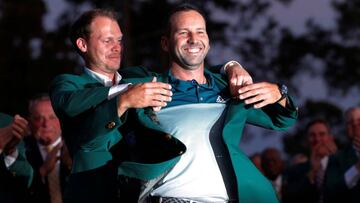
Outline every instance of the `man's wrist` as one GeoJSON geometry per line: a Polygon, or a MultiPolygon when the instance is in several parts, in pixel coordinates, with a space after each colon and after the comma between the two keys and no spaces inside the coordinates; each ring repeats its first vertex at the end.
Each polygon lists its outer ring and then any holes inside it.
{"type": "Polygon", "coordinates": [[[220,69],[221,74],[226,75],[228,68],[232,67],[233,66],[238,66],[242,68],[243,68],[241,65],[241,64],[234,60],[232,60],[228,62],[221,68],[221,71],[220,69]]]}
{"type": "Polygon", "coordinates": [[[124,97],[123,95],[119,95],[117,99],[117,109],[118,117],[120,118],[128,109],[129,108],[125,100],[126,100],[126,96],[124,97]]]}
{"type": "Polygon", "coordinates": [[[112,86],[109,90],[108,96],[108,100],[109,100],[116,96],[121,94],[126,91],[129,87],[129,86],[133,84],[129,83],[127,84],[122,84],[114,86],[112,86]]]}
{"type": "Polygon", "coordinates": [[[287,98],[288,96],[288,89],[286,85],[282,84],[277,84],[279,89],[279,92],[281,96],[276,102],[277,103],[287,98]]]}

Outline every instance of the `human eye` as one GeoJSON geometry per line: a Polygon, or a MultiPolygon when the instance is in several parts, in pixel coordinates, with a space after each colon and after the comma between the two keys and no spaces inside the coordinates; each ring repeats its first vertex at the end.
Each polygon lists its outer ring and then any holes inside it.
{"type": "Polygon", "coordinates": [[[179,32],[178,30],[178,35],[184,36],[185,35],[188,33],[186,30],[180,30],[179,32]]]}
{"type": "Polygon", "coordinates": [[[106,38],[102,40],[103,42],[103,43],[107,44],[111,44],[114,40],[111,38],[106,38]]]}
{"type": "Polygon", "coordinates": [[[206,35],[206,31],[204,30],[198,30],[198,32],[197,33],[201,35],[206,35]]]}

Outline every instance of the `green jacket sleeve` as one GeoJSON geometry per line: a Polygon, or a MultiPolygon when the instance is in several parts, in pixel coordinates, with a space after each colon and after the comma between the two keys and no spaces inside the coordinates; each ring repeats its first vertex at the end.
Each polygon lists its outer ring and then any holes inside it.
{"type": "Polygon", "coordinates": [[[251,124],[269,129],[278,130],[286,130],[294,124],[297,118],[298,114],[298,109],[295,104],[294,100],[290,97],[288,97],[288,104],[284,107],[277,103],[268,105],[260,109],[255,109],[251,107],[250,108],[248,113],[247,122],[251,124]]]}
{"type": "Polygon", "coordinates": [[[107,98],[110,87],[105,87],[100,85],[95,82],[89,83],[81,77],[73,75],[60,75],[54,79],[50,89],[50,94],[52,102],[53,107],[56,112],[60,112],[67,115],[71,117],[75,116],[92,108],[96,107],[103,102],[107,100],[107,98]]]}
{"type": "Polygon", "coordinates": [[[105,87],[100,83],[86,74],[80,76],[74,75],[61,75],[55,78],[50,89],[50,95],[52,104],[55,112],[59,118],[61,123],[63,136],[68,146],[69,150],[72,155],[80,149],[87,151],[105,151],[120,139],[120,135],[117,130],[122,124],[117,112],[117,102],[118,96],[108,100],[108,94],[110,87],[105,87]]]}

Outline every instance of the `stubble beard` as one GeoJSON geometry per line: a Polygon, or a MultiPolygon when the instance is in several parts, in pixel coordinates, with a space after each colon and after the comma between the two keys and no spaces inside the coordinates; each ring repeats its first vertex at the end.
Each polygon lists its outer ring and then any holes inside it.
{"type": "Polygon", "coordinates": [[[205,51],[198,56],[192,56],[187,53],[184,53],[185,51],[183,53],[181,52],[175,53],[176,57],[179,61],[183,68],[187,70],[195,70],[199,68],[203,65],[205,57],[206,57],[207,51],[205,51]]]}

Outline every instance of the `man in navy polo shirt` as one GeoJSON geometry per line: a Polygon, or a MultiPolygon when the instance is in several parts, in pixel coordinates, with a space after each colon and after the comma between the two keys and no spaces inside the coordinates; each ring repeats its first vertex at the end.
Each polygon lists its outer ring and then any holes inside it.
{"type": "MultiPolygon", "coordinates": [[[[295,122],[297,115],[297,110],[285,87],[266,82],[250,84],[239,88],[239,100],[231,98],[228,88],[228,83],[218,74],[214,74],[204,69],[204,60],[210,47],[204,17],[196,8],[188,5],[182,5],[172,12],[168,21],[166,32],[161,39],[161,47],[169,56],[169,71],[158,77],[157,81],[169,83],[172,87],[172,100],[159,111],[153,111],[149,108],[132,110],[128,118],[133,130],[123,134],[125,138],[129,140],[128,145],[131,152],[129,157],[124,157],[120,164],[119,171],[124,177],[124,187],[120,190],[122,198],[128,202],[246,202],[256,203],[265,202],[278,202],[276,195],[271,184],[256,168],[238,146],[244,126],[247,123],[275,130],[286,130],[295,122]],[[156,133],[162,135],[162,140],[156,133]]],[[[152,77],[147,78],[127,80],[134,83],[150,81],[152,77]]]]}

